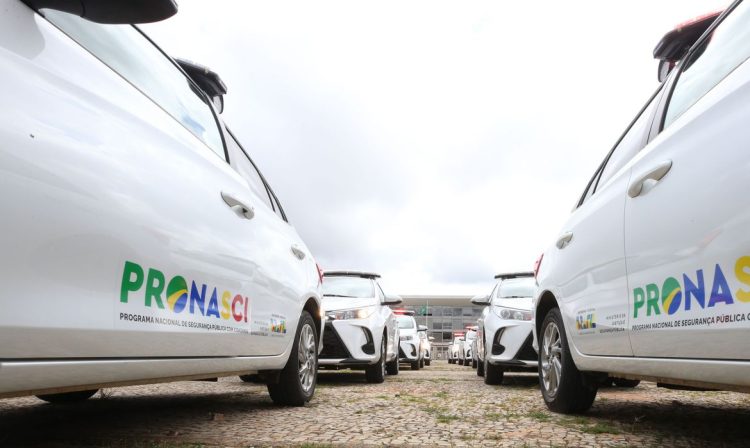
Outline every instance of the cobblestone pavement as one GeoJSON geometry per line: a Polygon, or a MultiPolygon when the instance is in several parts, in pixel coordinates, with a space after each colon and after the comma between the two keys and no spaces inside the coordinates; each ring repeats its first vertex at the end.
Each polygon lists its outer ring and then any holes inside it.
{"type": "Polygon", "coordinates": [[[216,382],[188,382],[110,389],[86,402],[73,405],[48,405],[34,398],[0,400],[0,446],[68,447],[109,446],[128,448],[287,446],[319,447],[330,446],[593,446],[750,446],[750,395],[725,392],[691,392],[657,389],[650,383],[632,389],[602,388],[593,408],[584,416],[560,416],[547,411],[541,400],[535,374],[507,374],[503,386],[486,386],[471,368],[437,362],[421,371],[402,370],[398,376],[389,376],[383,385],[366,384],[362,372],[322,372],[314,400],[304,408],[282,408],[272,405],[264,386],[246,384],[233,377],[216,382]]]}

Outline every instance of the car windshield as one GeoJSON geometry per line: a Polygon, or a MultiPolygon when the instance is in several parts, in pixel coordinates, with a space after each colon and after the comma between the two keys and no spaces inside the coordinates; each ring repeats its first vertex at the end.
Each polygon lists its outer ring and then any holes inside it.
{"type": "Polygon", "coordinates": [[[532,277],[524,277],[520,278],[506,279],[500,283],[496,297],[499,299],[528,297],[533,297],[536,287],[535,279],[532,277]]]}
{"type": "Polygon", "coordinates": [[[325,276],[323,282],[323,295],[330,297],[370,298],[375,297],[375,292],[372,280],[360,277],[331,277],[325,276]]]}
{"type": "Polygon", "coordinates": [[[401,316],[397,316],[398,327],[401,329],[412,329],[416,327],[413,317],[404,315],[399,315],[401,316]]]}

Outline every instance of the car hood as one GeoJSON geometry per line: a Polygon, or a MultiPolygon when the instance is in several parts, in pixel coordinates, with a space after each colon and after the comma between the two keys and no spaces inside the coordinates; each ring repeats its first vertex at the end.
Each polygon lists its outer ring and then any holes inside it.
{"type": "Polygon", "coordinates": [[[342,310],[365,307],[370,306],[378,305],[378,298],[365,298],[331,297],[324,296],[322,302],[322,307],[324,312],[342,310]]]}
{"type": "Polygon", "coordinates": [[[520,310],[531,311],[533,303],[533,297],[522,297],[520,298],[509,298],[497,299],[493,300],[493,305],[501,306],[509,308],[519,309],[520,310]]]}

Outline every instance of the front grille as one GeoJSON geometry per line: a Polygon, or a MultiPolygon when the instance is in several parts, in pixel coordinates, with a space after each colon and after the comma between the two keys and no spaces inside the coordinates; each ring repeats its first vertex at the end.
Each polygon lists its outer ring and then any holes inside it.
{"type": "Polygon", "coordinates": [[[326,323],[325,328],[323,342],[323,349],[319,357],[322,359],[346,359],[351,358],[351,355],[331,323],[326,323]]]}
{"type": "Polygon", "coordinates": [[[537,352],[533,348],[532,341],[533,339],[530,333],[526,340],[516,355],[516,359],[520,360],[531,361],[538,361],[538,356],[537,352]]]}

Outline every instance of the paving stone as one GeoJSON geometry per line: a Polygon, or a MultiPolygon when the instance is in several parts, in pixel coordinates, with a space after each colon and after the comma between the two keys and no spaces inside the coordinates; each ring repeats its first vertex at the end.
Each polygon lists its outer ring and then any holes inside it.
{"type": "Polygon", "coordinates": [[[304,408],[284,408],[273,405],[264,386],[243,383],[238,378],[226,378],[216,382],[185,382],[111,389],[82,404],[53,406],[31,397],[0,400],[0,447],[25,446],[63,448],[96,447],[139,448],[205,447],[354,446],[416,447],[421,446],[466,447],[511,446],[579,447],[668,446],[747,446],[750,417],[750,395],[727,392],[700,392],[663,390],[645,382],[633,389],[602,388],[593,408],[584,416],[564,416],[548,412],[541,399],[535,373],[506,373],[503,386],[486,386],[471,368],[434,361],[432,366],[420,371],[402,370],[398,376],[389,376],[383,384],[366,384],[363,372],[322,372],[315,398],[304,408]]]}

